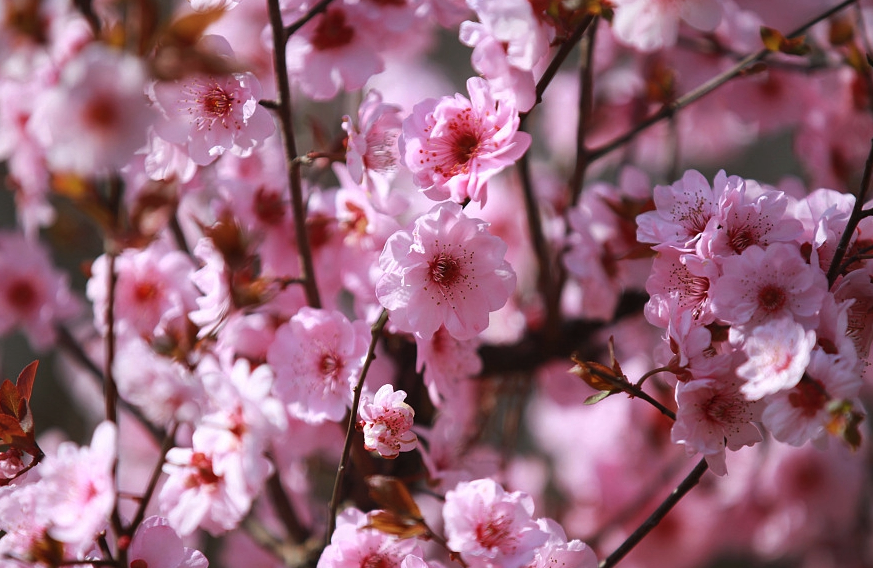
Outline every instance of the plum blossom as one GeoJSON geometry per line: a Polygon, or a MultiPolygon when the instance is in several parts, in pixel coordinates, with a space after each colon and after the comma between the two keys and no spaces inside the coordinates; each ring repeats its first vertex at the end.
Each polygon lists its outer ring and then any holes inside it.
{"type": "Polygon", "coordinates": [[[748,359],[737,368],[737,375],[746,381],[740,389],[748,400],[757,400],[763,397],[797,385],[810,361],[811,352],[816,342],[816,333],[811,330],[804,330],[803,326],[788,317],[782,317],[767,321],[756,327],[744,337],[742,348],[748,359]]]}
{"type": "Polygon", "coordinates": [[[710,293],[713,311],[718,318],[732,325],[756,324],[769,319],[790,315],[797,321],[813,327],[818,323],[818,314],[828,287],[825,275],[819,268],[807,264],[796,245],[784,243],[775,243],[765,249],[755,245],[744,250],[742,254],[725,258],[722,267],[724,273],[715,283],[710,293]]]}
{"type": "Polygon", "coordinates": [[[568,541],[563,528],[554,520],[546,518],[536,519],[537,526],[549,536],[546,543],[536,550],[534,561],[530,564],[530,568],[596,568],[598,564],[596,555],[588,545],[577,539],[568,541]]]}
{"type": "Polygon", "coordinates": [[[274,341],[267,353],[267,361],[274,369],[276,376],[275,391],[293,416],[314,423],[340,420],[351,406],[353,395],[352,388],[356,381],[369,345],[370,333],[366,322],[359,320],[351,322],[340,312],[304,307],[288,322],[277,329],[274,341]]]}
{"type": "Polygon", "coordinates": [[[209,563],[205,556],[200,551],[184,546],[182,540],[166,519],[156,516],[151,516],[142,521],[133,536],[127,553],[130,568],[207,568],[209,563]]]}
{"type": "Polygon", "coordinates": [[[46,158],[52,169],[86,175],[105,173],[107,169],[122,168],[133,156],[134,152],[146,143],[146,132],[155,117],[148,105],[145,90],[146,75],[142,62],[137,58],[95,43],[85,48],[63,68],[58,85],[39,98],[28,125],[34,135],[46,149],[46,158]]]}
{"type": "Polygon", "coordinates": [[[413,426],[414,410],[404,400],[407,394],[403,391],[394,391],[392,385],[386,384],[379,388],[372,401],[363,401],[359,411],[364,437],[364,447],[369,451],[375,451],[385,458],[396,458],[401,451],[410,451],[415,448],[417,441],[417,435],[409,429],[413,426]]]}
{"type": "Polygon", "coordinates": [[[337,523],[329,545],[325,548],[318,561],[317,568],[368,568],[374,566],[385,568],[405,568],[404,559],[411,556],[422,557],[422,551],[414,539],[399,539],[369,527],[369,519],[366,514],[356,508],[348,508],[337,517],[337,523]]]}
{"type": "Polygon", "coordinates": [[[405,165],[413,172],[415,182],[429,198],[439,201],[449,199],[461,203],[467,200],[486,202],[488,180],[521,157],[530,145],[531,135],[520,131],[518,111],[510,101],[495,99],[485,79],[474,77],[467,80],[468,99],[460,94],[440,99],[428,99],[416,105],[412,113],[404,122],[399,144],[405,165]]]}
{"type": "Polygon", "coordinates": [[[694,27],[704,31],[711,31],[716,28],[722,17],[722,0],[613,0],[615,4],[615,15],[613,21],[613,31],[617,39],[642,51],[652,51],[675,44],[677,38],[680,19],[694,27]]]}
{"type": "MultiPolygon", "coordinates": [[[[247,155],[274,131],[275,126],[269,112],[259,105],[261,89],[258,79],[248,72],[223,75],[193,75],[177,81],[158,82],[153,87],[153,95],[157,106],[161,109],[163,118],[155,124],[156,133],[165,140],[186,147],[190,158],[198,165],[207,165],[229,150],[240,155],[247,155]]],[[[227,40],[219,36],[206,36],[200,41],[201,46],[214,52],[217,56],[232,60],[233,53],[227,40]]]]}
{"type": "Polygon", "coordinates": [[[343,128],[348,135],[346,159],[348,170],[356,184],[362,184],[365,172],[368,178],[375,175],[388,178],[393,177],[399,163],[399,153],[397,142],[402,123],[400,116],[400,107],[382,102],[382,96],[377,90],[371,90],[366,95],[359,108],[356,125],[348,115],[343,117],[343,128]]]}
{"type": "Polygon", "coordinates": [[[506,245],[501,239],[490,234],[484,221],[467,217],[460,206],[454,203],[442,203],[417,219],[413,231],[398,231],[388,239],[380,257],[380,265],[384,273],[376,285],[376,293],[380,303],[389,311],[391,321],[400,330],[410,332],[423,339],[429,339],[443,324],[454,338],[462,341],[474,338],[489,326],[489,313],[502,307],[515,288],[516,276],[510,265],[504,260],[506,245]]]}
{"type": "Polygon", "coordinates": [[[9,333],[13,328],[20,327],[35,350],[44,350],[54,342],[56,336],[55,325],[77,314],[80,306],[70,291],[67,277],[53,266],[47,250],[37,241],[32,241],[15,232],[0,232],[0,309],[0,336],[9,333]]]}
{"type": "Polygon", "coordinates": [[[459,383],[469,377],[477,375],[482,370],[482,362],[478,354],[478,348],[481,342],[478,338],[462,341],[455,339],[442,325],[429,339],[423,339],[416,336],[416,372],[423,372],[423,377],[431,402],[439,408],[449,400],[454,400],[459,393],[459,383]]]}
{"type": "Polygon", "coordinates": [[[528,564],[534,559],[535,551],[548,540],[548,534],[542,530],[532,518],[534,507],[533,499],[527,494],[519,491],[508,493],[494,480],[486,478],[460,483],[447,493],[443,510],[446,535],[449,548],[460,553],[469,565],[476,568],[483,567],[519,568],[528,564]]]}
{"type": "Polygon", "coordinates": [[[682,178],[669,186],[658,185],[654,189],[655,210],[643,213],[637,217],[638,228],[636,237],[640,243],[669,244],[678,248],[690,250],[706,228],[710,220],[718,214],[718,202],[721,191],[727,181],[725,174],[720,171],[714,182],[714,190],[702,174],[695,170],[689,170],[684,173],[682,178]]]}
{"type": "Polygon", "coordinates": [[[725,464],[725,448],[737,450],[744,446],[750,446],[764,439],[752,421],[760,420],[762,403],[748,401],[742,396],[735,381],[705,378],[678,384],[676,388],[677,417],[671,432],[672,442],[684,445],[689,456],[698,453],[703,454],[713,472],[724,476],[727,472],[725,464]]]}

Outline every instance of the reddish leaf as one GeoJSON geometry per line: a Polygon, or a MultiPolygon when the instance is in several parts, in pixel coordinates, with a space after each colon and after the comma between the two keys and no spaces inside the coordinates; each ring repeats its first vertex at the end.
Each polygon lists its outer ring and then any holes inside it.
{"type": "Polygon", "coordinates": [[[370,496],[383,508],[402,517],[416,519],[422,519],[421,512],[405,486],[399,479],[389,476],[373,475],[366,478],[370,491],[370,496]]]}
{"type": "Polygon", "coordinates": [[[11,416],[17,418],[20,404],[20,397],[17,389],[10,380],[4,380],[2,384],[0,384],[0,414],[11,416]]]}
{"type": "Polygon", "coordinates": [[[23,399],[30,400],[33,386],[39,361],[33,361],[22,370],[17,379],[16,383],[16,387],[20,397],[23,399]]]}
{"type": "Polygon", "coordinates": [[[420,519],[401,516],[389,511],[375,511],[369,514],[369,519],[368,528],[373,528],[382,532],[396,536],[400,538],[410,538],[422,536],[429,532],[427,525],[420,519]]]}

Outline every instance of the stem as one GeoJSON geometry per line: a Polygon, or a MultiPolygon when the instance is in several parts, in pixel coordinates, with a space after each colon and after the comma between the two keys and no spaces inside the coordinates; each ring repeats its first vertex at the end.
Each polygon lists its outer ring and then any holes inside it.
{"type": "Polygon", "coordinates": [[[321,302],[315,278],[312,254],[306,227],[306,208],[304,202],[295,136],[293,130],[290,87],[287,68],[285,47],[289,33],[283,27],[281,11],[278,0],[268,0],[270,22],[273,34],[274,67],[279,93],[278,107],[276,111],[279,118],[283,135],[286,164],[288,164],[288,178],[301,273],[308,305],[314,308],[321,308],[321,302]]]}
{"type": "Polygon", "coordinates": [[[351,406],[348,425],[342,454],[339,463],[329,507],[328,523],[326,533],[325,546],[329,545],[336,523],[336,517],[343,480],[345,475],[346,463],[349,459],[363,384],[370,366],[375,357],[375,350],[377,343],[388,320],[388,311],[383,309],[378,319],[371,327],[371,340],[368,350],[358,381],[353,390],[353,401],[351,406]]]}
{"type": "Polygon", "coordinates": [[[434,532],[428,527],[428,531],[424,536],[425,539],[431,540],[447,551],[449,555],[450,559],[460,564],[464,568],[468,568],[468,564],[466,563],[458,552],[452,550],[448,545],[446,539],[434,532]]]}
{"type": "MultiPolygon", "coordinates": [[[[536,97],[534,105],[535,106],[542,102],[542,96],[550,83],[552,81],[561,65],[575,46],[578,43],[590,24],[595,20],[595,16],[587,15],[583,19],[573,32],[562,44],[559,50],[536,85],[536,97]]],[[[531,111],[520,114],[520,121],[522,125],[531,111]]]]}
{"type": "Polygon", "coordinates": [[[590,162],[586,153],[585,143],[587,130],[593,110],[593,62],[595,38],[597,27],[596,22],[590,28],[582,45],[583,57],[580,72],[579,119],[577,126],[577,152],[574,170],[568,185],[572,196],[571,202],[575,207],[581,195],[585,174],[590,162]]]}
{"type": "MultiPolygon", "coordinates": [[[[630,131],[603,145],[588,152],[589,161],[594,161],[631,141],[640,133],[661,121],[672,116],[679,110],[687,106],[708,94],[728,81],[740,75],[746,68],[768,56],[772,52],[766,48],[762,49],[745,57],[731,68],[709,80],[688,93],[663,107],[657,112],[634,127],[630,131]]],[[[814,25],[849,6],[859,0],[844,0],[844,1],[809,21],[786,36],[788,38],[795,38],[814,25]]]]}
{"type": "Polygon", "coordinates": [[[695,467],[657,508],[615,551],[599,564],[599,568],[610,568],[614,566],[625,556],[643,539],[692,488],[698,484],[701,478],[709,467],[705,459],[701,459],[695,467]]]}
{"type": "Polygon", "coordinates": [[[155,490],[162,471],[162,467],[167,453],[173,446],[178,428],[178,424],[174,424],[170,431],[166,435],[160,449],[160,456],[150,478],[145,492],[139,502],[138,508],[134,517],[128,528],[128,534],[132,535],[145,517],[145,512],[155,490]]]}
{"type": "Polygon", "coordinates": [[[827,275],[829,287],[833,286],[836,279],[840,272],[841,263],[847,252],[853,235],[861,219],[869,214],[862,211],[867,192],[869,188],[873,174],[873,140],[871,140],[871,149],[866,162],[862,181],[853,208],[852,212],[833,256],[827,275]]]}
{"type": "Polygon", "coordinates": [[[617,379],[613,376],[607,373],[600,372],[598,369],[591,367],[589,371],[615,388],[627,393],[631,396],[639,398],[647,402],[657,409],[663,414],[675,422],[676,418],[675,413],[653,398],[639,387],[627,381],[617,379]]]}
{"type": "Polygon", "coordinates": [[[267,483],[267,491],[270,498],[270,501],[293,541],[298,544],[304,542],[309,536],[309,531],[302,525],[290,500],[282,485],[278,472],[274,472],[270,477],[267,483]]]}
{"type": "Polygon", "coordinates": [[[292,35],[313,18],[320,13],[324,12],[333,0],[322,0],[315,5],[302,17],[289,26],[284,30],[285,40],[292,35]]]}

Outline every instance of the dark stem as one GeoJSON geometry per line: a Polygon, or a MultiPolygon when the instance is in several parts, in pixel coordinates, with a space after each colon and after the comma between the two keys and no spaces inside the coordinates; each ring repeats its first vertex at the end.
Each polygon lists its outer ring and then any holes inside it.
{"type": "Polygon", "coordinates": [[[146,489],[139,502],[137,510],[127,530],[129,535],[133,534],[144,519],[147,507],[153,495],[160,477],[167,452],[174,446],[178,424],[174,424],[170,430],[166,435],[160,449],[159,458],[153,470],[146,489]]]}
{"type": "Polygon", "coordinates": [[[674,421],[676,420],[676,416],[674,412],[653,398],[639,387],[631,383],[624,380],[620,380],[610,374],[599,371],[597,368],[591,367],[589,372],[606,382],[615,388],[626,393],[631,396],[639,398],[649,403],[667,417],[674,421]]]}
{"type": "Polygon", "coordinates": [[[701,478],[709,467],[705,459],[701,459],[695,467],[645,521],[611,554],[599,564],[599,568],[610,568],[614,566],[630,552],[669,512],[690,490],[698,484],[701,478]]]}
{"type": "Polygon", "coordinates": [[[287,41],[287,38],[291,36],[303,26],[317,15],[325,11],[329,5],[334,0],[322,0],[315,5],[302,17],[289,26],[284,31],[285,37],[284,41],[287,41]]]}
{"type": "MultiPolygon", "coordinates": [[[[595,18],[594,16],[589,15],[584,17],[580,23],[570,36],[562,43],[557,53],[536,85],[536,99],[534,105],[535,106],[542,102],[542,97],[546,89],[557,73],[561,65],[580,40],[582,36],[595,18]]],[[[520,114],[520,120],[522,125],[531,111],[528,111],[520,114]]]]}
{"type": "Polygon", "coordinates": [[[340,499],[340,495],[347,463],[351,452],[352,441],[354,436],[358,410],[364,382],[370,366],[375,357],[375,351],[377,343],[388,320],[388,311],[383,309],[378,319],[371,327],[371,339],[367,354],[356,385],[353,391],[353,401],[351,407],[344,445],[338,467],[329,507],[328,521],[325,539],[325,547],[329,544],[336,525],[336,517],[340,499]]]}
{"type": "Polygon", "coordinates": [[[297,156],[297,149],[292,120],[291,95],[287,68],[285,46],[287,41],[288,33],[283,27],[281,11],[278,0],[267,0],[273,37],[274,66],[279,94],[278,107],[276,111],[279,118],[283,135],[286,164],[288,165],[288,179],[290,190],[300,268],[308,305],[314,308],[321,308],[321,302],[315,278],[311,249],[306,227],[306,209],[303,198],[302,184],[297,156]]]}
{"type": "Polygon", "coordinates": [[[593,62],[595,39],[597,27],[596,20],[590,27],[582,45],[583,55],[580,70],[580,91],[578,104],[579,118],[577,125],[577,150],[574,170],[568,185],[572,196],[571,203],[575,206],[580,198],[586,171],[590,162],[586,153],[586,147],[585,143],[587,130],[593,110],[593,62]]]}
{"type": "Polygon", "coordinates": [[[282,485],[278,472],[274,472],[270,477],[267,483],[267,491],[272,505],[282,522],[288,532],[288,534],[295,543],[303,543],[309,536],[309,531],[301,523],[291,502],[282,485]]]}
{"type": "Polygon", "coordinates": [[[833,286],[840,271],[841,263],[847,252],[852,238],[860,220],[870,213],[866,213],[862,210],[873,175],[873,140],[871,140],[871,149],[866,162],[862,181],[853,208],[852,212],[835,251],[827,275],[829,287],[833,286]]]}
{"type": "MultiPolygon", "coordinates": [[[[594,161],[631,141],[642,132],[663,120],[672,116],[678,111],[703,97],[730,80],[742,74],[746,68],[768,56],[772,51],[764,48],[747,56],[731,68],[709,80],[688,93],[663,107],[657,112],[634,127],[630,131],[603,145],[588,152],[589,161],[594,161]]],[[[809,21],[792,32],[786,37],[794,38],[802,34],[809,28],[859,0],[844,0],[844,1],[809,21]]]]}

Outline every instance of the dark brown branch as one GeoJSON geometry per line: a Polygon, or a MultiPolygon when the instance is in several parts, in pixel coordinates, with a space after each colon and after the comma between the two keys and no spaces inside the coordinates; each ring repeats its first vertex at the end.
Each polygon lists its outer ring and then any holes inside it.
{"type": "Polygon", "coordinates": [[[577,125],[577,150],[574,170],[568,185],[571,193],[571,204],[576,205],[582,192],[583,184],[589,161],[586,151],[586,135],[593,109],[593,62],[595,39],[597,27],[596,20],[590,27],[582,45],[583,53],[582,64],[580,68],[580,90],[578,106],[579,112],[579,117],[577,125]]]}
{"type": "Polygon", "coordinates": [[[375,357],[375,351],[377,343],[388,320],[388,311],[383,309],[378,320],[371,326],[371,339],[367,354],[357,383],[354,388],[353,402],[350,411],[345,441],[336,476],[329,506],[328,523],[324,542],[326,547],[329,543],[336,525],[336,517],[340,499],[340,495],[345,474],[346,464],[349,460],[363,385],[371,364],[375,357]]]}
{"type": "Polygon", "coordinates": [[[870,214],[862,210],[871,181],[873,177],[873,140],[871,140],[871,148],[866,161],[863,177],[853,208],[852,212],[835,251],[827,274],[829,286],[833,286],[840,271],[842,261],[848,250],[854,232],[862,218],[870,214]]]}
{"type": "Polygon", "coordinates": [[[647,402],[673,421],[677,420],[674,412],[649,395],[638,386],[626,381],[618,379],[610,374],[601,372],[597,369],[592,367],[587,370],[616,389],[624,392],[633,397],[639,398],[647,402]]]}
{"type": "Polygon", "coordinates": [[[303,26],[317,15],[325,11],[329,5],[334,0],[321,0],[309,10],[306,14],[289,26],[284,30],[285,36],[284,41],[287,41],[287,38],[291,36],[303,26]]]}
{"type": "Polygon", "coordinates": [[[282,521],[292,541],[298,544],[302,543],[310,536],[307,528],[302,525],[291,502],[282,485],[277,467],[277,471],[273,473],[268,480],[266,488],[271,503],[278,516],[282,521]]]}
{"type": "Polygon", "coordinates": [[[274,67],[279,95],[277,112],[283,134],[285,157],[288,168],[288,177],[295,228],[295,234],[300,263],[301,273],[308,305],[314,308],[321,308],[319,292],[316,283],[311,249],[306,224],[307,213],[303,198],[302,183],[297,155],[296,141],[293,129],[290,86],[287,69],[285,46],[289,33],[283,27],[281,11],[278,0],[267,0],[273,37],[274,67]]]}
{"type": "Polygon", "coordinates": [[[669,512],[690,490],[698,484],[701,478],[709,467],[705,459],[701,459],[695,467],[645,521],[611,554],[599,564],[599,568],[610,568],[614,566],[630,552],[669,512]]]}
{"type": "MultiPolygon", "coordinates": [[[[678,111],[703,97],[730,80],[742,74],[747,68],[768,56],[772,52],[765,48],[746,56],[731,68],[712,78],[685,95],[666,105],[654,114],[640,123],[624,134],[605,144],[588,152],[589,161],[593,161],[625,145],[646,129],[672,116],[678,111]]],[[[786,37],[794,38],[799,36],[812,26],[853,4],[859,0],[844,0],[844,1],[809,21],[792,32],[786,37]]]]}
{"type": "Polygon", "coordinates": [[[160,449],[159,457],[153,470],[145,492],[139,501],[137,510],[130,524],[127,529],[127,534],[132,535],[145,518],[145,512],[157,486],[158,481],[160,477],[167,452],[173,447],[178,427],[176,423],[166,435],[160,449]]]}

